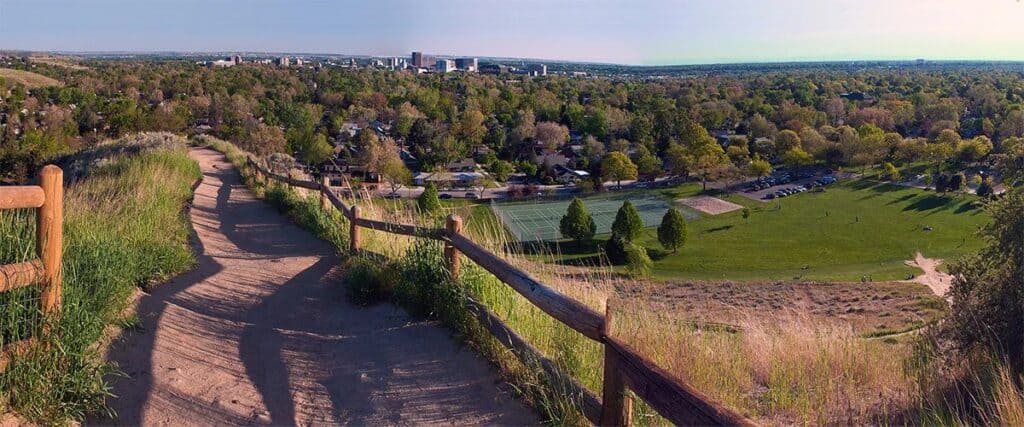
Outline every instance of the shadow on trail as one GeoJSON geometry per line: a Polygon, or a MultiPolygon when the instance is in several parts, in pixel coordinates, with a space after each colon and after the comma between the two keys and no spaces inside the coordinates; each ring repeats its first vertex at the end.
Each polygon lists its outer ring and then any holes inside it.
{"type": "MultiPolygon", "coordinates": [[[[451,343],[450,333],[433,322],[410,322],[404,312],[387,303],[361,310],[349,303],[337,285],[339,259],[331,245],[296,227],[270,206],[250,195],[233,167],[223,166],[206,169],[189,216],[193,226],[192,244],[198,260],[196,268],[152,289],[151,293],[140,298],[136,311],[142,325],[139,332],[126,331],[109,350],[108,359],[121,367],[127,377],[110,378],[116,397],[109,402],[118,415],[115,419],[89,419],[88,424],[151,425],[331,424],[406,424],[463,422],[467,424],[537,424],[536,416],[496,385],[500,382],[484,359],[451,343]]],[[[227,163],[219,153],[215,159],[221,165],[227,163]]]]}

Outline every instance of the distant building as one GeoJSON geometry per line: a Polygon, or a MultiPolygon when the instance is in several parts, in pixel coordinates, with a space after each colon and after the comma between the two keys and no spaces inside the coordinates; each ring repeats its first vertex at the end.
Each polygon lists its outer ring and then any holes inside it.
{"type": "Polygon", "coordinates": [[[277,65],[284,67],[286,67],[290,66],[290,58],[286,56],[283,56],[277,59],[277,65]]]}
{"type": "Polygon", "coordinates": [[[527,74],[534,76],[547,76],[547,68],[545,64],[531,64],[526,68],[527,74]]]}
{"type": "Polygon", "coordinates": [[[466,187],[472,186],[478,183],[485,176],[481,173],[477,172],[420,172],[414,176],[413,181],[415,185],[422,186],[428,183],[432,183],[441,188],[466,187]]]}
{"type": "Polygon", "coordinates": [[[503,74],[509,71],[507,66],[499,64],[486,64],[479,67],[479,72],[487,74],[503,74]]]}
{"type": "Polygon", "coordinates": [[[238,65],[242,64],[243,61],[241,56],[237,55],[236,55],[232,57],[232,62],[233,60],[234,65],[238,65]]]}
{"type": "Polygon", "coordinates": [[[455,61],[448,59],[440,59],[436,61],[435,70],[442,73],[450,72],[456,70],[455,61]]]}
{"type": "Polygon", "coordinates": [[[474,72],[478,71],[478,58],[459,58],[455,60],[455,65],[459,70],[463,70],[469,72],[474,72]]]}
{"type": "Polygon", "coordinates": [[[450,172],[471,172],[476,170],[477,164],[473,159],[469,158],[464,159],[456,160],[448,164],[445,169],[450,172]]]}
{"type": "Polygon", "coordinates": [[[224,68],[234,66],[235,62],[232,60],[225,60],[221,60],[209,61],[205,64],[211,68],[224,68]]]}
{"type": "Polygon", "coordinates": [[[422,52],[417,52],[413,51],[411,57],[411,61],[413,66],[419,68],[424,68],[425,66],[424,57],[422,52]]]}

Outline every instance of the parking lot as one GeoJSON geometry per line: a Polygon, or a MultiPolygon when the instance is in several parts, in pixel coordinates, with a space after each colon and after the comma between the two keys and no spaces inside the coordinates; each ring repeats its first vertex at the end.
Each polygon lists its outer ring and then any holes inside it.
{"type": "Polygon", "coordinates": [[[779,173],[741,185],[736,193],[757,201],[766,202],[777,198],[777,193],[781,190],[790,190],[796,192],[803,192],[795,189],[802,188],[806,191],[818,186],[833,184],[837,180],[834,176],[823,171],[818,173],[808,172],[797,174],[779,173]]]}

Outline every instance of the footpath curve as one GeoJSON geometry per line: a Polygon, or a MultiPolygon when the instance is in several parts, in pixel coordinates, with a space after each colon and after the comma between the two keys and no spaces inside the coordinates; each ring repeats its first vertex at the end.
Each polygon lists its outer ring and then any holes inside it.
{"type": "Polygon", "coordinates": [[[139,331],[128,332],[108,349],[108,356],[128,377],[114,377],[112,407],[118,413],[115,419],[90,420],[89,424],[150,425],[213,425],[268,424],[279,425],[538,424],[537,415],[513,396],[489,363],[470,349],[460,347],[443,327],[433,322],[415,322],[389,303],[362,309],[347,302],[341,289],[334,248],[294,225],[268,205],[255,198],[223,155],[208,149],[192,149],[189,155],[199,162],[204,175],[189,214],[196,236],[197,267],[142,296],[136,309],[142,325],[139,331]]]}

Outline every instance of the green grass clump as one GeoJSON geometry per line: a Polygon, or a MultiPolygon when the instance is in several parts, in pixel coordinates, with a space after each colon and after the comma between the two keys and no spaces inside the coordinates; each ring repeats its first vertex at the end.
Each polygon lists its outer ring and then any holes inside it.
{"type": "MultiPolygon", "coordinates": [[[[106,326],[118,323],[135,289],[149,286],[188,269],[195,261],[187,241],[191,230],[184,209],[192,195],[192,186],[201,176],[198,165],[189,159],[183,146],[116,159],[107,165],[94,168],[84,180],[66,186],[63,303],[59,316],[51,325],[52,335],[38,334],[44,321],[38,312],[38,291],[32,288],[0,295],[0,330],[5,343],[36,335],[41,344],[13,362],[0,376],[0,411],[12,410],[30,421],[45,424],[59,424],[106,411],[105,400],[110,394],[103,378],[112,370],[103,361],[96,344],[103,337],[106,326]]],[[[35,258],[34,212],[0,210],[0,263],[18,262],[35,258]]]]}
{"type": "Polygon", "coordinates": [[[345,268],[344,282],[347,296],[352,302],[358,305],[365,306],[384,301],[391,297],[396,277],[395,276],[393,266],[386,262],[364,256],[356,256],[348,259],[345,268]]]}

